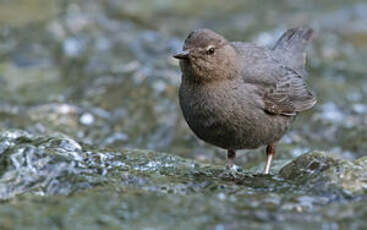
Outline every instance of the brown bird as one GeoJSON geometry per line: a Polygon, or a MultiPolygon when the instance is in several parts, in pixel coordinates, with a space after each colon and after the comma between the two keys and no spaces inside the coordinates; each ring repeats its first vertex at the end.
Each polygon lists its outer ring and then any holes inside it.
{"type": "Polygon", "coordinates": [[[275,144],[287,131],[298,113],[312,108],[316,103],[315,95],[308,89],[305,83],[306,72],[304,67],[306,54],[305,49],[311,40],[313,32],[311,28],[303,27],[290,29],[284,33],[272,48],[263,47],[248,43],[238,42],[230,42],[220,35],[208,29],[199,29],[190,33],[184,42],[183,51],[173,56],[178,59],[182,73],[182,80],[179,91],[179,102],[185,119],[192,130],[199,138],[209,143],[227,150],[228,166],[232,168],[236,153],[236,150],[257,148],[263,145],[267,145],[267,159],[264,173],[268,175],[275,150],[275,144]]]}

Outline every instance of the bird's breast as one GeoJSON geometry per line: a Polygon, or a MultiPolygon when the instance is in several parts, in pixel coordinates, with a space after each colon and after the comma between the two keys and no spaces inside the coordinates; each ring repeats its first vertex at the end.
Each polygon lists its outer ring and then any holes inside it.
{"type": "Polygon", "coordinates": [[[271,143],[280,139],[287,129],[290,123],[289,118],[282,116],[268,114],[257,106],[254,102],[256,99],[251,94],[246,87],[239,88],[237,84],[233,85],[223,85],[219,87],[206,87],[194,86],[182,84],[179,91],[179,99],[181,108],[185,119],[192,130],[200,139],[217,146],[227,149],[233,149],[256,148],[262,145],[271,143]]]}
{"type": "Polygon", "coordinates": [[[186,86],[183,84],[180,88],[179,98],[182,111],[185,119],[192,130],[198,137],[209,143],[225,148],[229,145],[235,145],[231,142],[240,142],[240,140],[235,140],[238,136],[239,130],[243,130],[247,128],[251,128],[251,124],[245,124],[251,122],[246,119],[246,114],[243,114],[243,106],[239,99],[240,95],[234,95],[233,87],[223,85],[218,87],[212,86],[201,87],[199,86],[186,86]]]}

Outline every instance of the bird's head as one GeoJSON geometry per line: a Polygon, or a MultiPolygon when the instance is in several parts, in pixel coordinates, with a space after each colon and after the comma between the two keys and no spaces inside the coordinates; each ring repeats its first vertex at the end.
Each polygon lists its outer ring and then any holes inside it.
{"type": "Polygon", "coordinates": [[[183,50],[172,57],[176,58],[180,60],[180,65],[184,78],[199,82],[208,82],[214,80],[222,80],[231,78],[236,65],[239,61],[234,47],[222,36],[208,29],[198,29],[189,34],[184,43],[183,50]]]}

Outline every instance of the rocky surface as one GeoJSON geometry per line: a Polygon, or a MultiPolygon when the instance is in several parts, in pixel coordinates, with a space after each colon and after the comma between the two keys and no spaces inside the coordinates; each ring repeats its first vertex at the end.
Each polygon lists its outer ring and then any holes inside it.
{"type": "Polygon", "coordinates": [[[364,226],[367,209],[361,206],[367,193],[367,179],[366,156],[353,162],[336,158],[325,153],[314,152],[302,155],[271,175],[263,175],[256,172],[240,169],[236,172],[227,170],[223,165],[204,164],[194,160],[182,158],[173,154],[162,153],[145,150],[124,150],[120,152],[106,150],[97,150],[91,146],[83,145],[64,135],[46,136],[36,136],[20,130],[3,131],[0,137],[0,174],[0,198],[2,202],[0,210],[0,219],[3,229],[25,229],[35,227],[39,229],[81,229],[87,226],[91,229],[113,229],[117,228],[140,229],[184,229],[189,227],[195,229],[211,229],[215,228],[234,229],[247,227],[293,228],[301,223],[305,223],[316,226],[325,222],[329,224],[340,221],[344,223],[354,220],[355,214],[362,217],[353,223],[357,226],[364,226]],[[349,212],[345,213],[342,207],[347,207],[349,212]]]}

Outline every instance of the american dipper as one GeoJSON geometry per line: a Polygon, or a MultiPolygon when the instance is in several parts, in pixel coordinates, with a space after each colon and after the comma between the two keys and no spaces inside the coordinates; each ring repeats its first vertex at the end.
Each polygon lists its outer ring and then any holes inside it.
{"type": "Polygon", "coordinates": [[[283,34],[272,48],[265,47],[243,42],[230,42],[220,35],[208,29],[199,29],[190,33],[184,43],[183,50],[173,56],[178,59],[182,73],[182,80],[179,90],[179,102],[185,119],[192,130],[199,138],[209,143],[227,150],[228,166],[232,167],[237,149],[253,149],[263,145],[267,145],[267,158],[264,173],[268,175],[275,150],[275,143],[283,136],[294,120],[298,113],[312,108],[316,103],[316,97],[307,87],[305,83],[306,72],[305,67],[305,49],[312,37],[313,30],[306,27],[291,28],[283,34]]]}

